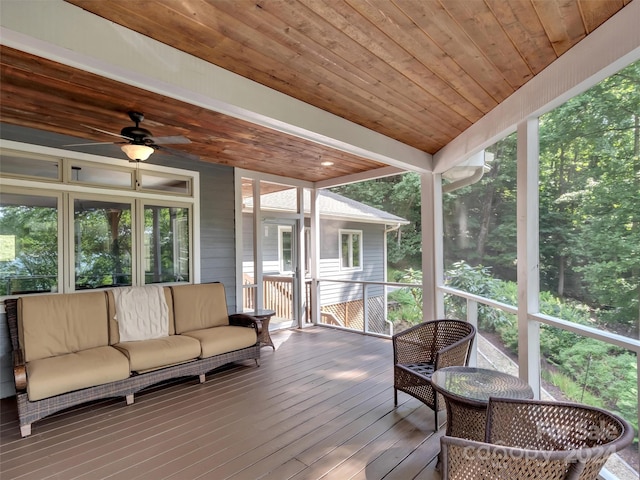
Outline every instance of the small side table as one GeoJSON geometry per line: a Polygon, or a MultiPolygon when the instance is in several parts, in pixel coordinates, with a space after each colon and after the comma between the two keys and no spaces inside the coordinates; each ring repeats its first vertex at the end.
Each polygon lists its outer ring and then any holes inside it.
{"type": "Polygon", "coordinates": [[[485,437],[486,412],[489,397],[502,397],[520,399],[533,399],[533,391],[527,383],[516,377],[498,371],[492,370],[468,367],[445,367],[434,372],[431,380],[433,388],[444,397],[447,410],[447,435],[478,441],[484,441],[485,437]]]}
{"type": "Polygon", "coordinates": [[[271,346],[275,351],[275,347],[269,333],[269,327],[270,319],[277,313],[273,310],[263,309],[256,310],[252,310],[240,312],[252,316],[261,322],[261,328],[259,329],[258,340],[261,346],[271,346]]]}

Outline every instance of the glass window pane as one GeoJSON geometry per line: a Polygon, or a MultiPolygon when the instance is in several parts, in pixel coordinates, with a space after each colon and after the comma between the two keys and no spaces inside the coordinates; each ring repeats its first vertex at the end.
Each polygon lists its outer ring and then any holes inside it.
{"type": "Polygon", "coordinates": [[[349,261],[349,238],[350,238],[348,234],[341,234],[341,264],[343,268],[347,268],[350,266],[349,261]]]}
{"type": "Polygon", "coordinates": [[[3,193],[0,197],[0,295],[20,294],[50,291],[57,291],[58,276],[58,222],[57,199],[52,197],[3,193]]]}
{"type": "Polygon", "coordinates": [[[72,183],[90,184],[131,189],[133,186],[133,171],[120,170],[102,166],[95,166],[83,163],[71,166],[71,178],[68,180],[72,183]]]}
{"type": "Polygon", "coordinates": [[[149,190],[182,194],[186,195],[190,194],[190,183],[189,179],[172,176],[165,176],[157,174],[153,174],[146,172],[141,172],[141,188],[145,190],[149,190]]]}
{"type": "Polygon", "coordinates": [[[132,285],[131,212],[131,204],[125,203],[80,199],[74,199],[74,206],[75,282],[75,289],[96,288],[115,285],[132,285]]]}
{"type": "Polygon", "coordinates": [[[31,158],[20,155],[13,154],[3,151],[0,160],[0,172],[4,175],[9,175],[33,177],[52,180],[60,180],[59,169],[59,160],[48,160],[36,158],[31,158]]]}
{"type": "Polygon", "coordinates": [[[361,247],[360,235],[355,232],[352,236],[352,259],[353,257],[352,266],[355,268],[360,267],[360,245],[361,247]]]}
{"type": "Polygon", "coordinates": [[[144,211],[145,222],[144,231],[145,284],[168,282],[188,282],[190,278],[190,246],[189,209],[181,207],[152,206],[146,205],[144,211]]]}
{"type": "Polygon", "coordinates": [[[281,272],[292,272],[292,247],[291,243],[292,237],[292,233],[290,229],[288,230],[281,230],[281,272]]]}

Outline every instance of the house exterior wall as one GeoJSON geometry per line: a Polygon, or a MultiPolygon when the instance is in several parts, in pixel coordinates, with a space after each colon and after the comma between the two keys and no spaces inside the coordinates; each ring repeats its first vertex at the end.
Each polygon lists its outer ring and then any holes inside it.
{"type": "MultiPolygon", "coordinates": [[[[320,231],[320,278],[328,278],[344,280],[369,281],[385,281],[385,256],[384,245],[385,225],[377,224],[322,219],[320,231]],[[363,239],[363,270],[341,270],[339,254],[340,230],[357,230],[362,231],[363,239]]],[[[265,275],[279,275],[278,236],[278,224],[264,224],[262,243],[263,271],[265,275]]],[[[253,226],[251,214],[243,214],[243,273],[253,277],[253,252],[252,248],[253,226]]],[[[323,305],[325,300],[336,303],[350,299],[351,295],[346,284],[335,284],[336,288],[327,288],[323,295],[323,305]],[[341,293],[332,292],[332,290],[341,290],[341,293]]],[[[370,287],[377,289],[381,295],[382,287],[370,287]]],[[[305,226],[309,227],[309,222],[306,218],[305,226]]]]}
{"type": "MultiPolygon", "coordinates": [[[[385,237],[385,225],[377,224],[326,220],[321,222],[320,261],[320,278],[327,278],[343,280],[368,281],[380,282],[385,281],[385,265],[386,261],[384,245],[385,237]],[[362,231],[363,253],[362,270],[341,270],[339,252],[340,233],[341,229],[362,231]]],[[[362,299],[362,286],[339,283],[326,283],[320,282],[320,305],[330,305],[358,299],[362,299]]],[[[381,296],[384,291],[382,286],[369,286],[368,291],[368,296],[381,296]]]]}
{"type": "MultiPolygon", "coordinates": [[[[385,249],[385,225],[350,221],[342,221],[324,218],[320,223],[320,265],[319,278],[324,279],[376,282],[385,281],[386,254],[385,249]],[[356,230],[362,232],[363,250],[362,270],[342,270],[340,266],[340,230],[356,230]]],[[[363,285],[338,282],[320,281],[320,303],[321,307],[363,301],[363,285]]],[[[265,276],[279,276],[279,238],[278,225],[274,223],[262,224],[262,244],[263,272],[265,276]]],[[[254,283],[253,259],[253,223],[251,214],[243,214],[243,271],[245,282],[254,283]]],[[[379,303],[384,296],[384,286],[370,284],[367,288],[367,297],[379,303]]],[[[305,219],[305,226],[309,227],[309,219],[305,219]]]]}

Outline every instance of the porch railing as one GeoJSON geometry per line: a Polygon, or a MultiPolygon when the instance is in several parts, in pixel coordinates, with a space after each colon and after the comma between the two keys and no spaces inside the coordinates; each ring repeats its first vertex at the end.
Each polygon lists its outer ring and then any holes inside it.
{"type": "MultiPolygon", "coordinates": [[[[331,279],[327,278],[319,280],[319,289],[318,296],[320,304],[320,316],[319,323],[375,335],[390,336],[394,334],[394,328],[403,326],[403,322],[392,322],[398,309],[398,302],[389,300],[390,293],[394,291],[418,289],[422,292],[422,285],[414,284],[386,282],[377,282],[331,279]]],[[[422,305],[416,305],[417,314],[421,316],[422,305]]]]}
{"type": "MultiPolygon", "coordinates": [[[[262,308],[276,311],[275,317],[283,319],[293,319],[293,279],[289,276],[283,276],[265,275],[263,278],[263,304],[262,308]]],[[[257,285],[248,282],[243,285],[243,308],[247,311],[255,309],[255,293],[257,285]]],[[[304,307],[307,312],[303,312],[305,319],[309,319],[311,310],[311,280],[305,280],[304,297],[304,307]]]]}

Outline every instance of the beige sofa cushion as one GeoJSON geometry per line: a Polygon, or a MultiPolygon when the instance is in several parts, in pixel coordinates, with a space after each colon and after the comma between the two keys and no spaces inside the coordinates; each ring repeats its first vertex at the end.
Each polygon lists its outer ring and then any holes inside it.
{"type": "Polygon", "coordinates": [[[218,326],[229,324],[224,285],[220,283],[211,283],[209,284],[201,284],[172,286],[175,328],[177,334],[218,326]]]}
{"type": "MultiPolygon", "coordinates": [[[[116,314],[115,299],[112,290],[107,290],[106,294],[108,303],[109,334],[109,345],[115,345],[120,343],[119,330],[116,318],[116,314]]],[[[175,335],[175,329],[173,313],[172,298],[172,293],[170,287],[163,287],[163,289],[169,312],[169,335],[175,335]]]]}
{"type": "Polygon", "coordinates": [[[18,301],[18,312],[20,344],[27,362],[40,359],[77,352],[83,350],[108,345],[108,328],[107,305],[104,291],[83,293],[44,295],[21,297],[18,301]]]}
{"type": "Polygon", "coordinates": [[[252,328],[236,326],[219,326],[185,333],[184,336],[189,336],[195,338],[200,342],[202,350],[201,357],[205,358],[220,354],[226,353],[255,345],[257,341],[256,331],[252,328]]]}
{"type": "Polygon", "coordinates": [[[126,357],[115,348],[108,346],[86,349],[79,352],[31,361],[27,365],[28,385],[27,389],[29,400],[34,401],[71,391],[103,384],[128,378],[130,374],[129,363],[126,357]]]}
{"type": "Polygon", "coordinates": [[[198,358],[201,351],[200,343],[194,338],[186,336],[174,335],[166,337],[141,341],[117,343],[114,347],[120,350],[129,358],[131,371],[138,372],[160,368],[198,358]]]}

